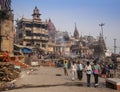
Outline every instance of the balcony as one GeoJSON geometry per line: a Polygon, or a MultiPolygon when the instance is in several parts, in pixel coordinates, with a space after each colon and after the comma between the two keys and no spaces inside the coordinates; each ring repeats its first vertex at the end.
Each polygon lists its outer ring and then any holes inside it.
{"type": "Polygon", "coordinates": [[[33,36],[33,39],[39,39],[41,38],[37,36],[33,36]]]}
{"type": "Polygon", "coordinates": [[[25,27],[25,30],[31,30],[31,28],[27,27],[25,27]]]}
{"type": "Polygon", "coordinates": [[[29,36],[24,36],[24,39],[33,39],[29,36]]]}

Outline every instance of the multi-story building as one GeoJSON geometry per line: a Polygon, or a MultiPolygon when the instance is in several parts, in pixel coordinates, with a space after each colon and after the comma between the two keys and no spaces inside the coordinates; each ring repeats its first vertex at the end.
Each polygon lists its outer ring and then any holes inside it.
{"type": "Polygon", "coordinates": [[[63,56],[71,54],[70,53],[71,42],[69,37],[68,32],[64,31],[66,32],[59,31],[56,31],[55,44],[56,42],[55,51],[56,52],[63,56]]]}
{"type": "Polygon", "coordinates": [[[11,0],[0,0],[0,10],[11,10],[11,0]]]}
{"type": "Polygon", "coordinates": [[[45,49],[47,49],[48,45],[49,37],[47,27],[47,21],[42,21],[40,17],[41,14],[40,13],[38,8],[36,6],[34,10],[33,11],[33,15],[32,13],[33,19],[31,19],[23,18],[17,21],[16,35],[15,42],[17,44],[27,46],[35,46],[45,49]]]}

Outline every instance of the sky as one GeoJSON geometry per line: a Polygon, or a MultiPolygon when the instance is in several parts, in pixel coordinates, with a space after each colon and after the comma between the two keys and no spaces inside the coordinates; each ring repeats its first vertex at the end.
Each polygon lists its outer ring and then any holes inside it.
{"type": "Polygon", "coordinates": [[[101,31],[101,26],[100,28],[99,24],[104,23],[103,30],[104,37],[107,47],[113,51],[114,51],[114,39],[116,39],[117,51],[117,53],[120,52],[120,0],[12,0],[12,4],[11,5],[13,10],[14,16],[14,20],[22,18],[24,16],[25,18],[32,19],[33,9],[34,9],[36,5],[40,11],[41,15],[42,13],[41,17],[42,21],[48,20],[50,18],[54,24],[57,30],[62,31],[67,31],[72,36],[75,28],[75,22],[80,35],[84,36],[85,35],[90,35],[96,38],[98,37],[101,31]]]}

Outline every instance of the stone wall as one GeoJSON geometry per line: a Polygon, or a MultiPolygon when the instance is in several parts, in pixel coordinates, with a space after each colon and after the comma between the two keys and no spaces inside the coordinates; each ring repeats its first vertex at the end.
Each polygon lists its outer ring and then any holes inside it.
{"type": "Polygon", "coordinates": [[[120,78],[120,62],[117,63],[116,75],[117,78],[120,78]]]}
{"type": "Polygon", "coordinates": [[[10,53],[13,52],[13,46],[14,42],[13,44],[14,40],[14,36],[13,23],[13,16],[9,16],[11,17],[7,20],[2,21],[1,30],[2,39],[1,40],[1,50],[4,51],[9,51],[10,53]]]}

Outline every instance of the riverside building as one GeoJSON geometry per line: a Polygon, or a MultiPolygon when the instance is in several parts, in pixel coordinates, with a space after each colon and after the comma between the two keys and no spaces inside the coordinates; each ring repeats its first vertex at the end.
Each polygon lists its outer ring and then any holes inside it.
{"type": "Polygon", "coordinates": [[[15,43],[20,45],[27,46],[36,46],[40,48],[47,49],[48,47],[49,36],[47,28],[47,21],[42,21],[40,17],[41,14],[40,13],[38,8],[36,6],[34,10],[33,11],[33,15],[32,13],[33,19],[29,19],[25,18],[24,17],[19,20],[17,20],[16,36],[15,43]]]}

